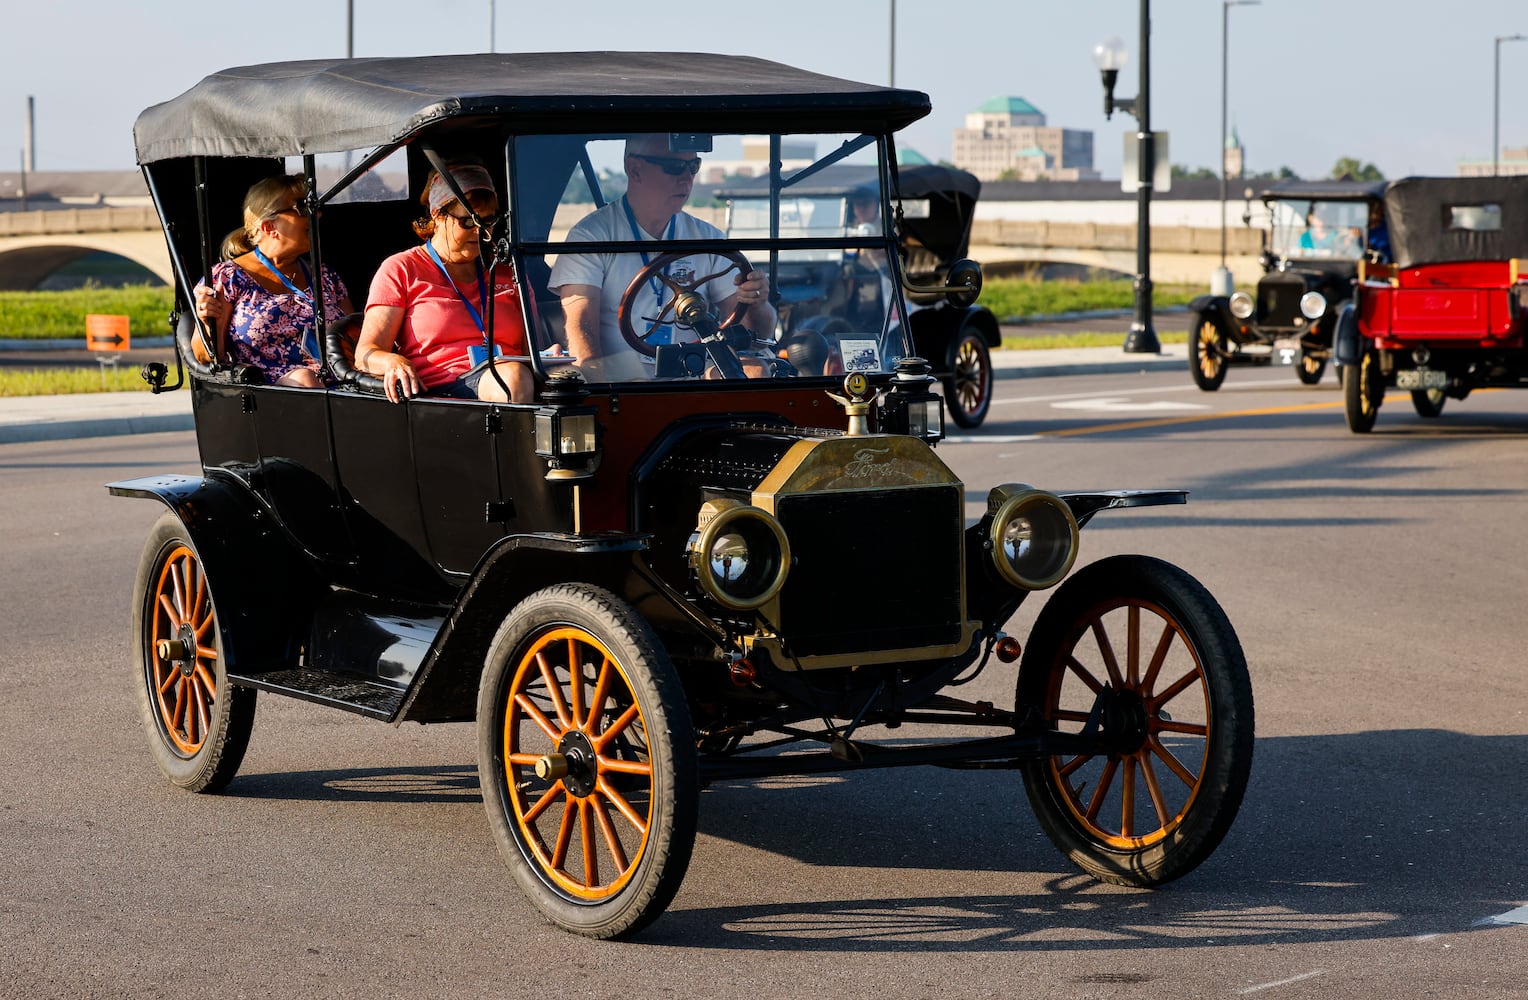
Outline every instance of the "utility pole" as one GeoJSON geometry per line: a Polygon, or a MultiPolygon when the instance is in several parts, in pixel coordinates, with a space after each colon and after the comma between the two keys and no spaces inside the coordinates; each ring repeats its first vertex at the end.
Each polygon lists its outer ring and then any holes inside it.
{"type": "Polygon", "coordinates": [[[895,87],[896,43],[896,0],[889,0],[890,18],[889,45],[889,86],[895,87]]]}
{"type": "Polygon", "coordinates": [[[35,147],[35,97],[28,95],[27,100],[27,119],[25,135],[25,143],[23,163],[23,173],[36,172],[35,147]]]}

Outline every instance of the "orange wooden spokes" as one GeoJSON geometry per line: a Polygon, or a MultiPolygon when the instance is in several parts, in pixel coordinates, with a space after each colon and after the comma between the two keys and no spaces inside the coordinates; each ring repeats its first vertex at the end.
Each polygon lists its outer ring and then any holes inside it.
{"type": "Polygon", "coordinates": [[[200,751],[210,730],[217,697],[216,665],[219,654],[216,644],[215,618],[205,578],[194,554],[186,546],[176,547],[163,562],[148,607],[153,622],[148,631],[146,656],[151,666],[151,684],[163,730],[178,751],[189,757],[200,751]],[[187,628],[194,643],[191,662],[185,671],[177,662],[161,660],[156,653],[161,640],[182,639],[187,628]]]}

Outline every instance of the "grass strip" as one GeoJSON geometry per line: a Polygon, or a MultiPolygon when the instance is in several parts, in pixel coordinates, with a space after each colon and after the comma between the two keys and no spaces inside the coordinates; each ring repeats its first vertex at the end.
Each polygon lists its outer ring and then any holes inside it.
{"type": "Polygon", "coordinates": [[[151,286],[146,284],[107,288],[89,286],[61,291],[0,291],[0,338],[17,339],[82,339],[84,335],[84,316],[91,313],[129,315],[131,337],[158,337],[169,335],[168,317],[173,305],[173,290],[167,286],[151,286]]]}
{"type": "Polygon", "coordinates": [[[113,367],[102,367],[99,371],[91,368],[0,369],[0,398],[45,395],[130,391],[148,391],[148,387],[141,377],[138,365],[113,367]]]}

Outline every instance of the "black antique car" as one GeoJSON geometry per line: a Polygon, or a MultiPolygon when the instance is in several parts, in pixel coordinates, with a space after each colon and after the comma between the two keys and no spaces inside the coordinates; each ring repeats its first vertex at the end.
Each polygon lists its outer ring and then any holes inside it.
{"type": "Polygon", "coordinates": [[[1287,181],[1261,193],[1271,221],[1263,236],[1262,268],[1255,296],[1239,290],[1230,295],[1202,295],[1189,304],[1193,319],[1189,367],[1196,385],[1207,392],[1219,389],[1230,365],[1291,365],[1302,384],[1319,384],[1331,357],[1336,326],[1345,307],[1350,306],[1360,261],[1384,255],[1380,247],[1370,248],[1371,214],[1384,191],[1384,182],[1328,181],[1287,181]]]}
{"type": "Polygon", "coordinates": [[[1357,434],[1372,430],[1388,386],[1408,391],[1415,411],[1425,419],[1440,416],[1447,398],[1464,400],[1474,388],[1528,386],[1528,176],[1464,178],[1407,178],[1390,183],[1383,194],[1394,258],[1384,263],[1366,262],[1360,266],[1357,306],[1345,314],[1337,332],[1336,359],[1349,371],[1344,383],[1346,424],[1357,434]]]}
{"type": "MultiPolygon", "coordinates": [[[[907,275],[891,233],[767,234],[670,243],[570,242],[558,205],[601,201],[601,179],[627,135],[667,135],[671,150],[729,150],[744,133],[815,153],[806,165],[771,169],[771,213],[818,170],[846,162],[871,167],[882,212],[899,200],[892,134],[930,111],[925,93],[856,83],[749,58],[699,54],[604,52],[317,61],[244,67],[217,74],[139,116],[135,142],[177,269],[179,363],[145,371],[157,389],[191,392],[202,472],[110,483],[111,493],[164,504],[143,551],[131,604],[131,652],[143,722],[159,769],[186,790],[215,792],[233,780],[251,736],[258,694],[290,696],[388,723],[476,723],[481,794],[502,857],[540,913],[566,930],[602,939],[632,933],[656,919],[675,896],[689,861],[707,781],[912,765],[991,769],[1016,798],[1020,783],[1050,839],[1085,873],[1123,885],[1154,886],[1194,870],[1226,835],[1241,802],[1253,753],[1253,694],[1237,634],[1212,596],[1181,568],[1145,555],[1110,556],[1072,573],[1082,525],[1104,510],[1185,502],[1182,490],[1050,492],[1013,480],[974,493],[938,457],[942,404],[928,366],[889,322],[907,275]],[[211,236],[233,226],[252,180],[295,170],[306,177],[312,272],[334,265],[358,300],[379,260],[415,240],[409,227],[430,164],[470,153],[489,166],[509,211],[479,224],[485,260],[520,284],[537,399],[513,405],[422,396],[394,404],[352,363],[343,323],[320,323],[332,388],[266,385],[259,370],[198,353],[190,290],[209,265],[211,236]],[[784,262],[818,250],[882,254],[894,284],[882,316],[829,310],[848,374],[821,374],[775,330],[746,330],[670,274],[665,313],[696,333],[688,343],[651,345],[638,329],[630,350],[655,355],[651,372],[622,382],[584,378],[581,359],[550,355],[561,336],[547,272],[555,257],[652,252],[647,277],[667,258],[706,252],[781,276],[784,262]],[[1014,664],[1012,705],[959,697],[959,687],[995,663],[1014,664]],[[1022,646],[1003,626],[1032,592],[1055,587],[1022,646]]],[[[952,265],[950,294],[969,300],[980,269],[952,265]]]]}
{"type": "MultiPolygon", "coordinates": [[[[926,163],[895,167],[895,184],[900,196],[893,204],[892,228],[901,254],[902,271],[912,288],[904,287],[914,351],[929,361],[944,390],[949,415],[961,428],[979,427],[990,408],[993,384],[990,350],[1002,344],[997,318],[986,307],[952,298],[944,289],[952,267],[965,257],[981,183],[973,174],[954,168],[926,163]]],[[[770,223],[777,218],[780,234],[802,237],[881,233],[880,180],[874,166],[830,166],[784,190],[778,215],[771,209],[769,177],[725,184],[715,193],[728,203],[728,234],[735,237],[768,235],[770,223]]],[[[823,249],[782,254],[779,264],[781,340],[788,343],[808,331],[834,336],[850,328],[844,309],[884,316],[893,285],[885,260],[877,254],[823,249]]],[[[899,314],[893,313],[889,336],[901,336],[899,314]]]]}

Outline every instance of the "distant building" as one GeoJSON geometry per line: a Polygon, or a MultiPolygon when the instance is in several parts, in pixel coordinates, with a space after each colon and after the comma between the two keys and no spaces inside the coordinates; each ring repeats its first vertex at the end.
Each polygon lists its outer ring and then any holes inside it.
{"type": "MultiPolygon", "coordinates": [[[[1528,147],[1503,149],[1495,166],[1498,175],[1505,176],[1528,175],[1528,147]]],[[[1456,176],[1469,177],[1491,176],[1493,171],[1493,162],[1489,160],[1477,161],[1459,161],[1456,165],[1456,176]]]]}
{"type": "MultiPolygon", "coordinates": [[[[770,138],[766,136],[743,136],[742,141],[742,158],[738,160],[721,160],[707,156],[703,157],[702,173],[699,179],[700,183],[721,183],[725,178],[765,176],[769,171],[770,138]]],[[[800,169],[812,163],[816,158],[815,143],[809,140],[787,140],[782,141],[780,151],[783,169],[788,171],[800,169]]]]}
{"type": "Polygon", "coordinates": [[[989,100],[967,115],[965,127],[953,131],[953,163],[984,181],[992,181],[1000,178],[1024,180],[1093,180],[1100,176],[1093,168],[1093,135],[1091,131],[1048,127],[1044,114],[1027,101],[1017,97],[1000,97],[989,100]]]}
{"type": "Polygon", "coordinates": [[[1237,131],[1233,125],[1230,136],[1226,139],[1224,149],[1224,175],[1229,180],[1238,180],[1244,176],[1244,150],[1237,131]]]}

